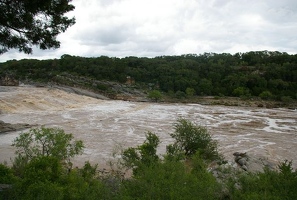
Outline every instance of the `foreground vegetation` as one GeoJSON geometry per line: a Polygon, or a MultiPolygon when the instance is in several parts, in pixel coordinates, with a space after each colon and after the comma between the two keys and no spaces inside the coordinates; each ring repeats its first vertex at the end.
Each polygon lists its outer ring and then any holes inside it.
{"type": "Polygon", "coordinates": [[[121,172],[113,169],[106,173],[98,173],[99,169],[97,165],[92,166],[88,161],[82,168],[73,168],[70,158],[81,153],[84,147],[82,141],[74,141],[72,134],[67,134],[61,129],[41,127],[20,135],[13,143],[17,150],[15,159],[11,168],[0,163],[0,185],[8,186],[0,192],[0,199],[297,199],[297,172],[293,171],[291,162],[285,161],[279,165],[279,170],[275,171],[265,169],[263,173],[252,174],[238,171],[234,173],[232,168],[221,170],[229,178],[221,179],[216,178],[208,169],[209,163],[217,163],[219,167],[225,161],[217,149],[217,143],[212,138],[205,127],[197,126],[186,119],[179,119],[174,126],[175,130],[171,135],[174,140],[173,144],[167,146],[167,152],[163,155],[157,155],[157,149],[160,141],[157,135],[150,132],[146,132],[146,139],[141,145],[121,150],[118,165],[118,169],[132,172],[130,177],[124,177],[121,172]]]}
{"type": "MultiPolygon", "coordinates": [[[[241,97],[247,99],[253,97],[269,100],[271,99],[285,102],[289,102],[297,99],[297,55],[290,55],[286,53],[263,51],[255,51],[257,52],[237,53],[233,55],[225,53],[220,54],[212,53],[206,53],[198,55],[192,54],[177,56],[163,56],[152,58],[139,58],[135,57],[117,58],[103,56],[95,58],[87,58],[67,55],[63,55],[60,59],[44,60],[25,59],[20,61],[12,60],[4,63],[0,63],[0,75],[12,74],[21,80],[32,80],[44,82],[52,82],[67,85],[78,85],[78,77],[86,77],[89,79],[111,81],[123,83],[127,82],[138,87],[151,90],[158,90],[167,95],[177,98],[188,98],[196,95],[201,96],[209,95],[216,96],[230,96],[241,97]]],[[[87,88],[108,94],[112,93],[108,84],[97,82],[82,81],[80,84],[87,88]]],[[[151,96],[155,100],[159,98],[159,94],[151,96]]]]}

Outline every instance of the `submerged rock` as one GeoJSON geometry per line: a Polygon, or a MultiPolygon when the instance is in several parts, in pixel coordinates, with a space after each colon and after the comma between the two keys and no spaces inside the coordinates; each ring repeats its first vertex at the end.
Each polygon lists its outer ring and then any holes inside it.
{"type": "Polygon", "coordinates": [[[32,125],[24,123],[20,123],[14,124],[6,123],[0,120],[0,134],[3,133],[9,132],[11,131],[15,131],[27,129],[32,127],[35,125],[32,125]]]}

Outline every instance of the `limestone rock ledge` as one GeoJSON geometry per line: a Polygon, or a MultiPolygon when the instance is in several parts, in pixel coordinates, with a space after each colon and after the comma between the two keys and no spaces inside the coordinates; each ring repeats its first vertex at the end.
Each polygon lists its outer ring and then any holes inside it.
{"type": "Polygon", "coordinates": [[[0,134],[3,133],[9,132],[12,131],[17,131],[27,129],[35,125],[33,125],[22,123],[18,123],[14,124],[6,123],[0,120],[0,134]]]}

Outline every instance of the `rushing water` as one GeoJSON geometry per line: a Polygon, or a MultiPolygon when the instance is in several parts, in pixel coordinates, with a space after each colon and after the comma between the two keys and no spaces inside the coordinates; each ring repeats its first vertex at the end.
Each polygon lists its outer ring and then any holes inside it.
{"type": "MultiPolygon", "coordinates": [[[[143,143],[147,130],[156,133],[162,142],[159,149],[160,154],[164,153],[166,145],[172,142],[169,134],[173,132],[173,125],[180,116],[190,120],[195,124],[205,126],[219,145],[219,149],[227,159],[232,159],[233,152],[237,151],[246,152],[260,156],[276,162],[282,161],[286,159],[293,160],[293,165],[297,167],[297,112],[289,109],[271,109],[244,107],[208,106],[196,104],[176,104],[133,102],[107,100],[100,100],[52,89],[23,87],[0,92],[0,109],[4,111],[0,115],[0,120],[9,123],[23,123],[44,125],[50,127],[56,127],[63,128],[66,132],[74,134],[75,138],[83,140],[86,147],[84,153],[73,161],[79,166],[88,160],[94,163],[99,163],[103,165],[109,160],[115,147],[119,145],[124,147],[137,145],[143,143]]],[[[14,149],[9,145],[20,132],[12,132],[0,135],[0,162],[7,161],[13,156],[14,149]]]]}

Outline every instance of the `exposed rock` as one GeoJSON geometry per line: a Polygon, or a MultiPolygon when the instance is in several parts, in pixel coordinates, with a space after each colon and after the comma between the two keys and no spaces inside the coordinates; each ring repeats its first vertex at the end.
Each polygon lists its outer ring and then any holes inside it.
{"type": "Polygon", "coordinates": [[[24,80],[25,85],[32,85],[36,87],[42,87],[55,88],[63,90],[68,92],[100,99],[106,100],[110,99],[130,101],[148,101],[146,97],[147,96],[144,91],[136,86],[133,81],[125,84],[116,82],[99,80],[94,79],[80,76],[76,76],[69,74],[65,73],[56,76],[52,78],[50,82],[44,83],[40,83],[29,80],[24,80]]]}
{"type": "Polygon", "coordinates": [[[245,157],[246,156],[246,152],[244,153],[238,152],[233,153],[234,156],[238,156],[245,157]]]}
{"type": "Polygon", "coordinates": [[[244,171],[248,171],[248,169],[246,165],[242,165],[241,167],[244,171]]]}
{"type": "Polygon", "coordinates": [[[87,89],[83,89],[67,86],[61,86],[55,85],[51,85],[50,88],[55,88],[66,91],[67,92],[73,93],[81,95],[88,96],[94,98],[106,100],[110,99],[109,98],[103,95],[90,91],[86,90],[87,89]]]}
{"type": "Polygon", "coordinates": [[[234,157],[234,161],[238,164],[239,167],[245,171],[256,173],[254,172],[263,172],[264,167],[268,167],[270,169],[274,169],[276,165],[266,159],[258,157],[258,158],[255,156],[247,155],[247,153],[244,153],[236,152],[232,155],[236,156],[234,157]]]}
{"type": "Polygon", "coordinates": [[[253,158],[249,160],[251,161],[247,163],[248,170],[251,172],[264,172],[264,167],[266,167],[272,170],[273,169],[275,169],[277,165],[271,162],[266,159],[262,158],[253,158]]]}
{"type": "Polygon", "coordinates": [[[247,163],[247,158],[245,157],[241,157],[241,158],[237,160],[237,163],[241,165],[239,166],[243,166],[242,167],[246,165],[247,163]]]}
{"type": "Polygon", "coordinates": [[[12,76],[13,75],[6,75],[8,74],[5,75],[0,77],[0,85],[3,86],[19,86],[19,81],[12,76]]]}
{"type": "Polygon", "coordinates": [[[4,133],[12,131],[15,131],[27,129],[35,125],[33,125],[21,123],[14,124],[6,123],[0,120],[0,133],[4,133]]]}
{"type": "Polygon", "coordinates": [[[252,173],[263,172],[265,167],[267,167],[272,170],[276,168],[276,164],[275,164],[271,162],[266,159],[259,157],[255,155],[249,155],[246,153],[236,152],[232,155],[234,155],[234,161],[230,161],[223,163],[225,164],[211,163],[207,169],[211,172],[218,182],[224,182],[230,178],[235,178],[237,173],[243,173],[250,172],[252,173]]]}
{"type": "Polygon", "coordinates": [[[229,161],[222,163],[224,164],[214,163],[210,163],[207,169],[211,172],[218,182],[222,184],[224,193],[224,197],[228,197],[226,198],[229,199],[229,193],[228,189],[227,184],[230,184],[229,181],[231,178],[234,182],[234,187],[239,190],[241,189],[241,186],[238,181],[238,175],[243,174],[251,173],[264,172],[264,168],[267,167],[272,170],[276,168],[276,164],[273,163],[269,161],[268,160],[255,155],[249,155],[246,153],[237,152],[233,153],[234,157],[234,161],[229,161]]]}

